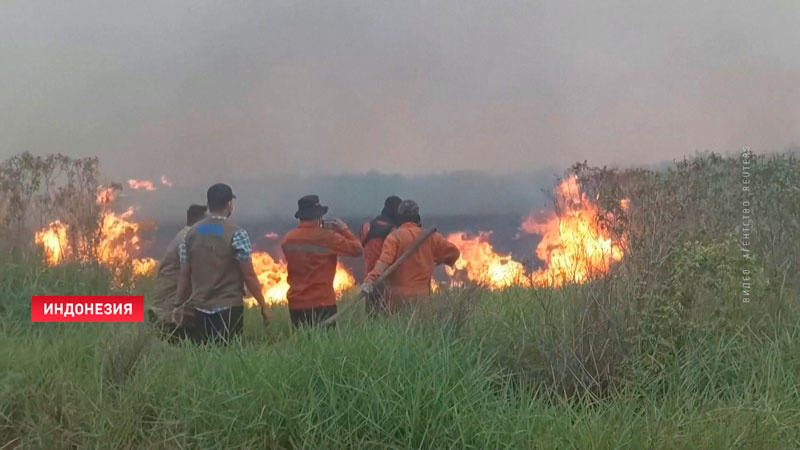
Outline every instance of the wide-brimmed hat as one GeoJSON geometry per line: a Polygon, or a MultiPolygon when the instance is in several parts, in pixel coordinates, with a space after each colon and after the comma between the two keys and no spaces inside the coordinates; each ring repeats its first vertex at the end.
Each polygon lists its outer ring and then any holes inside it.
{"type": "Polygon", "coordinates": [[[298,210],[295,214],[295,218],[302,220],[311,220],[319,218],[328,212],[328,206],[321,205],[317,195],[307,195],[298,200],[298,210]]]}

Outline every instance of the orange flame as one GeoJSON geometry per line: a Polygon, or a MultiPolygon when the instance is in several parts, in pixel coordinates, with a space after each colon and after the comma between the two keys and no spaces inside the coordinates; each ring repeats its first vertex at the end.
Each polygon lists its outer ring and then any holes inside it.
{"type": "Polygon", "coordinates": [[[102,187],[98,189],[98,193],[96,197],[96,204],[102,207],[114,201],[115,197],[115,191],[113,187],[109,187],[105,188],[102,187]]]}
{"type": "MultiPolygon", "coordinates": [[[[542,220],[533,212],[523,222],[521,228],[524,232],[543,235],[536,251],[537,257],[546,263],[544,268],[528,274],[521,263],[512,259],[511,255],[498,254],[489,242],[490,233],[480,233],[477,237],[469,239],[460,233],[448,235],[448,240],[459,247],[462,255],[453,268],[448,268],[447,272],[453,283],[457,283],[458,273],[465,273],[468,280],[494,290],[514,286],[541,286],[559,287],[567,283],[583,283],[608,273],[613,262],[622,260],[627,242],[624,235],[619,241],[615,241],[599,219],[614,217],[609,213],[603,213],[581,192],[577,177],[573,176],[562,181],[556,190],[556,203],[559,208],[559,214],[550,213],[542,220]]],[[[623,199],[619,207],[626,212],[629,207],[629,200],[623,199]]]]}
{"type": "Polygon", "coordinates": [[[67,226],[59,221],[54,221],[47,227],[35,233],[35,243],[43,248],[47,264],[50,265],[57,265],[72,251],[67,236],[67,226]]]}
{"type": "MultiPolygon", "coordinates": [[[[564,180],[557,189],[556,200],[561,209],[558,215],[553,214],[543,223],[538,223],[532,214],[524,221],[521,228],[524,232],[542,234],[542,239],[537,247],[537,257],[546,263],[546,267],[532,274],[534,285],[558,287],[566,283],[583,283],[608,273],[613,262],[622,261],[626,244],[624,236],[620,241],[614,241],[609,231],[600,225],[599,219],[610,214],[604,214],[581,192],[577,177],[573,176],[564,180]]],[[[627,208],[628,204],[625,199],[620,207],[627,208]]]]}
{"type": "Polygon", "coordinates": [[[141,180],[129,179],[128,181],[129,187],[135,190],[141,190],[152,191],[156,190],[153,182],[146,180],[141,180]]]}
{"type": "Polygon", "coordinates": [[[129,266],[134,275],[140,276],[148,274],[155,270],[157,263],[153,258],[143,258],[139,259],[132,257],[140,251],[140,225],[130,220],[134,210],[130,207],[126,212],[119,214],[107,210],[106,206],[114,200],[115,192],[113,188],[99,188],[96,198],[96,203],[101,207],[100,220],[96,235],[97,240],[94,246],[90,246],[85,237],[79,242],[70,241],[69,226],[57,220],[53,222],[43,229],[35,233],[34,242],[43,248],[47,265],[57,265],[72,259],[80,258],[84,262],[95,261],[104,266],[113,268],[117,275],[121,275],[121,268],[129,266]],[[75,250],[90,249],[89,254],[75,255],[75,250]]]}
{"type": "Polygon", "coordinates": [[[524,266],[520,263],[512,259],[511,255],[501,255],[495,252],[488,239],[491,233],[481,232],[477,237],[469,239],[462,233],[450,234],[447,239],[459,248],[461,255],[453,268],[447,267],[447,273],[451,278],[455,277],[457,271],[465,271],[468,279],[476,283],[487,287],[492,290],[502,289],[514,285],[526,285],[528,281],[524,266]]]}
{"type": "MultiPolygon", "coordinates": [[[[252,252],[252,259],[254,268],[262,287],[263,294],[268,304],[284,304],[287,300],[287,294],[289,289],[287,264],[283,261],[276,261],[268,252],[252,252]]],[[[338,262],[333,283],[334,290],[339,298],[347,290],[351,288],[355,285],[355,279],[345,267],[338,262]]],[[[254,298],[248,297],[245,301],[248,306],[253,307],[258,306],[254,298]]]]}

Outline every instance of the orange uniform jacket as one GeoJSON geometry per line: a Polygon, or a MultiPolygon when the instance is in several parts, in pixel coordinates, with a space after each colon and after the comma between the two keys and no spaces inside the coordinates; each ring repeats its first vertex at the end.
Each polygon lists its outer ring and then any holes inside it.
{"type": "MultiPolygon", "coordinates": [[[[389,276],[385,283],[389,290],[387,304],[392,310],[410,298],[428,295],[430,291],[431,280],[434,268],[438,264],[453,265],[460,256],[459,249],[437,232],[433,234],[389,276]]],[[[375,268],[367,275],[366,282],[372,282],[378,278],[385,269],[392,264],[419,238],[423,231],[419,225],[410,222],[402,225],[385,239],[380,256],[375,268]]]]}
{"type": "Polygon", "coordinates": [[[335,231],[322,228],[317,221],[301,222],[297,228],[287,233],[280,244],[288,265],[288,281],[290,288],[287,294],[289,309],[306,309],[337,305],[333,282],[336,270],[338,255],[349,256],[360,256],[363,249],[359,240],[350,230],[335,231]]]}
{"type": "Polygon", "coordinates": [[[378,216],[370,222],[364,223],[361,229],[361,242],[364,250],[365,272],[365,276],[370,273],[373,269],[380,256],[385,237],[396,228],[388,219],[382,216],[378,216]],[[380,228],[375,234],[371,234],[372,227],[380,228]]]}

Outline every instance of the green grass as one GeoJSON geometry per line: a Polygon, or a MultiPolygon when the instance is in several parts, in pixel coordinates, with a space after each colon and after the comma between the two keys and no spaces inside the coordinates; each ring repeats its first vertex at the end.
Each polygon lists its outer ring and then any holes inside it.
{"type": "MultiPolygon", "coordinates": [[[[368,321],[359,307],[342,319],[337,330],[291,331],[286,308],[274,308],[274,322],[264,329],[257,311],[246,311],[244,339],[226,347],[201,348],[163,343],[145,324],[30,324],[30,295],[109,294],[111,276],[100,267],[66,266],[46,269],[33,260],[0,258],[0,448],[70,449],[279,448],[293,449],[384,448],[509,448],[716,448],[769,449],[800,448],[800,287],[796,261],[800,250],[800,165],[793,154],[758,156],[754,169],[752,260],[742,259],[738,227],[742,227],[741,160],[714,155],[697,156],[664,171],[614,170],[577,165],[573,168],[590,198],[615,215],[609,229],[632,236],[624,260],[604,279],[577,287],[489,292],[478,289],[446,291],[418,309],[387,320],[368,321]],[[741,302],[742,272],[752,273],[752,300],[741,302]],[[620,198],[630,199],[630,212],[620,211],[620,198]]],[[[118,291],[148,294],[147,280],[118,291]]]]}
{"type": "Polygon", "coordinates": [[[25,314],[31,293],[65,292],[105,293],[102,272],[75,268],[44,269],[21,265],[4,268],[0,289],[6,311],[0,353],[0,441],[8,448],[677,448],[795,448],[800,446],[800,374],[800,322],[793,308],[781,310],[785,317],[766,327],[741,318],[735,326],[704,318],[682,339],[648,347],[641,341],[624,348],[619,370],[612,371],[602,390],[587,382],[586,373],[597,375],[603,371],[575,371],[579,346],[589,335],[577,333],[571,310],[578,311],[593,286],[554,291],[513,290],[497,293],[462,291],[433,298],[434,306],[385,321],[369,322],[359,310],[343,320],[337,330],[291,332],[286,308],[275,308],[274,324],[264,329],[255,311],[247,311],[244,340],[228,347],[201,348],[169,345],[155,337],[146,324],[31,324],[25,314]]]}

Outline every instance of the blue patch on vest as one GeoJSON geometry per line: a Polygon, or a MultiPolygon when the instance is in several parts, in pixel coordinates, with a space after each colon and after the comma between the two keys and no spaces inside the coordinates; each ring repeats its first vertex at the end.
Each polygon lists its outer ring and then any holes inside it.
{"type": "Polygon", "coordinates": [[[214,236],[222,236],[223,232],[223,226],[219,224],[213,223],[204,223],[206,224],[199,224],[195,232],[199,235],[214,236]]]}

